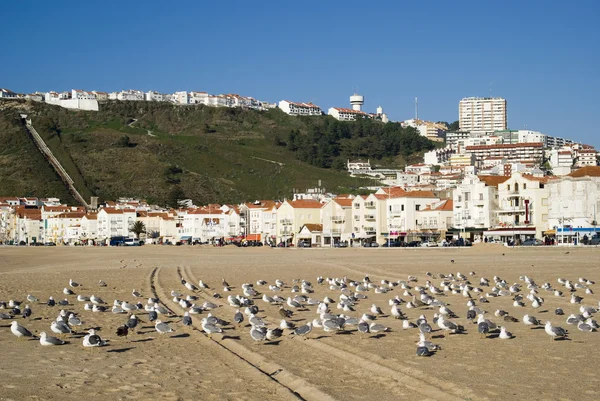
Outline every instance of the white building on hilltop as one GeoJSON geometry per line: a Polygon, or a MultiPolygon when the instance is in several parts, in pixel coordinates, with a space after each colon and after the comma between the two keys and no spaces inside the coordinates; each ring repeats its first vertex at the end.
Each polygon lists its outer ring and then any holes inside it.
{"type": "Polygon", "coordinates": [[[418,130],[421,136],[425,137],[432,141],[443,142],[445,134],[448,130],[448,128],[445,124],[441,123],[437,123],[418,119],[409,119],[402,122],[402,127],[412,127],[418,130]]]}
{"type": "Polygon", "coordinates": [[[481,131],[490,132],[507,129],[507,103],[505,99],[501,98],[484,98],[471,97],[463,98],[459,103],[459,125],[461,130],[468,131],[481,131]]]}
{"type": "Polygon", "coordinates": [[[332,107],[328,109],[328,114],[340,121],[356,121],[357,116],[362,117],[371,117],[368,113],[358,110],[343,108],[332,107]]]}
{"type": "Polygon", "coordinates": [[[307,103],[302,103],[294,102],[286,100],[281,100],[279,103],[279,108],[287,114],[292,115],[299,115],[308,116],[323,115],[320,107],[309,102],[307,103]]]}

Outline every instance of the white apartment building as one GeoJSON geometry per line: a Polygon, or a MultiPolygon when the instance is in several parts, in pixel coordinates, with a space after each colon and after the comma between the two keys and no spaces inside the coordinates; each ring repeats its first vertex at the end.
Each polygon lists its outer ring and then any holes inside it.
{"type": "Polygon", "coordinates": [[[108,207],[100,209],[97,215],[98,227],[98,238],[102,240],[106,240],[116,236],[122,236],[126,237],[130,235],[130,228],[136,220],[136,214],[135,210],[125,210],[108,207]]]}
{"type": "Polygon", "coordinates": [[[547,136],[547,146],[551,148],[561,147],[567,145],[571,144],[574,142],[572,140],[568,139],[550,136],[547,136]]]}
{"type": "Polygon", "coordinates": [[[543,237],[543,232],[548,229],[549,219],[549,190],[548,185],[555,177],[535,177],[515,172],[510,178],[503,182],[498,184],[498,207],[497,211],[498,221],[496,227],[483,234],[487,236],[499,237],[504,240],[514,239],[518,241],[534,237],[539,239],[543,237]]]}
{"type": "Polygon", "coordinates": [[[10,98],[8,99],[17,98],[17,94],[14,92],[5,88],[0,88],[0,98],[6,98],[4,99],[10,98]]]}
{"type": "Polygon", "coordinates": [[[323,115],[320,107],[309,102],[307,103],[302,103],[294,102],[286,100],[281,100],[279,103],[279,108],[285,113],[290,115],[313,116],[323,115]]]}
{"type": "Polygon", "coordinates": [[[216,107],[227,107],[228,103],[226,98],[222,96],[217,96],[209,95],[208,97],[208,101],[207,105],[209,106],[216,107]]]}
{"type": "Polygon", "coordinates": [[[97,100],[101,101],[102,100],[108,100],[108,94],[107,92],[97,91],[92,91],[92,92],[95,96],[97,100]]]}
{"type": "Polygon", "coordinates": [[[396,175],[396,185],[405,189],[411,187],[415,186],[420,183],[420,178],[418,173],[398,172],[396,175]]]}
{"type": "Polygon", "coordinates": [[[496,226],[499,220],[496,211],[498,207],[498,185],[508,180],[510,176],[486,176],[469,174],[464,177],[462,181],[453,192],[453,215],[454,227],[462,230],[471,232],[475,235],[481,235],[483,231],[496,226]]]}
{"type": "Polygon", "coordinates": [[[79,233],[80,235],[81,220],[85,215],[86,213],[82,211],[75,211],[71,212],[67,212],[52,216],[45,221],[45,241],[50,241],[57,243],[69,244],[78,242],[80,240],[79,233]]]}
{"type": "Polygon", "coordinates": [[[356,241],[379,242],[383,241],[383,233],[389,231],[388,223],[386,225],[386,207],[385,200],[386,196],[382,195],[371,194],[367,196],[357,196],[352,201],[352,239],[356,241]]]}
{"type": "Polygon", "coordinates": [[[149,91],[145,93],[144,94],[144,100],[147,101],[156,101],[160,102],[165,101],[167,100],[165,96],[165,95],[155,91],[149,91]]]}
{"type": "Polygon", "coordinates": [[[417,119],[410,119],[400,123],[404,127],[412,127],[418,130],[421,136],[425,137],[432,141],[443,142],[445,135],[449,128],[444,124],[428,121],[417,119]]]}
{"type": "Polygon", "coordinates": [[[383,242],[388,237],[406,240],[408,236],[419,237],[419,233],[417,213],[422,210],[427,206],[440,200],[432,191],[406,191],[398,187],[390,187],[378,190],[375,195],[382,201],[385,208],[382,221],[382,231],[381,235],[383,242]]]}
{"type": "Polygon", "coordinates": [[[189,93],[189,103],[192,104],[201,104],[208,105],[208,101],[209,95],[207,92],[203,92],[193,91],[189,93]]]}
{"type": "Polygon", "coordinates": [[[577,151],[577,157],[575,162],[575,166],[578,167],[593,166],[597,166],[597,153],[595,149],[581,149],[577,151]]]}
{"type": "Polygon", "coordinates": [[[494,157],[503,157],[510,161],[533,161],[541,164],[544,158],[544,151],[542,143],[522,143],[518,144],[505,144],[477,146],[467,146],[464,152],[473,154],[477,165],[479,166],[485,158],[494,157]]]}
{"type": "Polygon", "coordinates": [[[219,205],[209,205],[205,207],[184,210],[179,212],[180,226],[178,231],[179,239],[186,241],[188,240],[195,241],[206,241],[226,237],[228,229],[228,215],[221,210],[219,205]]]}
{"type": "Polygon", "coordinates": [[[15,211],[14,218],[15,218],[13,226],[13,241],[16,243],[23,241],[29,244],[36,242],[41,243],[46,242],[44,234],[44,222],[41,217],[41,212],[38,208],[30,209],[19,207],[15,211]]]}
{"type": "Polygon", "coordinates": [[[110,100],[133,101],[143,101],[145,97],[144,92],[137,90],[123,90],[120,92],[112,92],[107,95],[110,100]]]}
{"type": "Polygon", "coordinates": [[[447,146],[453,149],[457,149],[458,141],[467,139],[471,137],[471,133],[466,131],[457,131],[453,132],[447,132],[446,135],[446,142],[447,146]]]}
{"type": "Polygon", "coordinates": [[[87,213],[80,219],[80,236],[82,240],[87,240],[91,239],[93,240],[98,238],[98,224],[97,213],[87,213]]]}
{"type": "Polygon", "coordinates": [[[174,93],[173,100],[175,103],[182,104],[189,104],[190,102],[190,94],[186,91],[180,91],[174,93]]]}
{"type": "Polygon", "coordinates": [[[548,227],[555,230],[558,242],[573,242],[574,238],[582,239],[584,235],[591,236],[595,232],[600,231],[598,224],[598,213],[600,213],[600,166],[588,166],[579,169],[560,179],[548,183],[549,197],[548,227]]]}
{"type": "Polygon", "coordinates": [[[425,153],[424,156],[424,164],[435,165],[440,165],[445,163],[449,161],[451,155],[457,151],[448,146],[440,149],[435,149],[425,153]]]}
{"type": "Polygon", "coordinates": [[[251,203],[247,203],[240,206],[240,210],[246,218],[246,224],[247,230],[245,234],[248,239],[259,241],[276,241],[277,235],[277,210],[279,203],[269,200],[262,200],[251,203]]]}
{"type": "Polygon", "coordinates": [[[96,99],[96,95],[92,92],[83,91],[83,90],[72,89],[71,93],[71,97],[72,99],[83,100],[94,100],[96,99]]]}
{"type": "Polygon", "coordinates": [[[349,241],[352,237],[352,207],[353,199],[349,197],[347,198],[335,198],[327,201],[321,208],[322,242],[322,246],[331,246],[342,241],[349,241]]]}
{"type": "Polygon", "coordinates": [[[489,132],[507,129],[507,103],[505,99],[501,98],[484,98],[471,97],[463,98],[459,103],[459,122],[460,130],[467,131],[485,131],[489,132]]]}
{"type": "Polygon", "coordinates": [[[369,114],[359,110],[331,107],[328,111],[328,115],[332,116],[336,119],[340,121],[352,121],[356,120],[356,116],[369,117],[371,116],[369,114]]]}
{"type": "Polygon", "coordinates": [[[417,212],[417,227],[421,232],[421,234],[432,238],[430,239],[444,238],[447,231],[453,227],[453,200],[442,200],[429,204],[423,209],[417,212]]]}

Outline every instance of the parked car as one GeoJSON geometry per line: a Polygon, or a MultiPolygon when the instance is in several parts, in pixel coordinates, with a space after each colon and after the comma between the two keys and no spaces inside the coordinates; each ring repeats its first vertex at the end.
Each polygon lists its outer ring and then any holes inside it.
{"type": "Polygon", "coordinates": [[[600,235],[593,235],[589,242],[590,245],[600,245],[600,235]]]}
{"type": "Polygon", "coordinates": [[[43,245],[48,246],[55,246],[57,245],[53,242],[47,242],[43,245]]]}
{"type": "Polygon", "coordinates": [[[421,247],[436,247],[438,246],[437,242],[431,241],[426,241],[420,244],[421,247]]]}
{"type": "Polygon", "coordinates": [[[420,241],[411,241],[409,242],[408,242],[406,246],[409,247],[419,247],[421,243],[420,241]]]}
{"type": "Polygon", "coordinates": [[[140,246],[141,244],[139,240],[135,239],[128,238],[124,240],[124,245],[127,246],[140,246]]]}
{"type": "Polygon", "coordinates": [[[393,240],[395,241],[387,241],[380,246],[384,247],[401,247],[403,246],[401,241],[397,241],[393,240]]]}
{"type": "Polygon", "coordinates": [[[311,246],[311,242],[309,241],[303,240],[305,241],[299,241],[298,243],[298,247],[301,248],[310,248],[311,246]]]}
{"type": "Polygon", "coordinates": [[[522,242],[521,246],[539,246],[543,245],[543,241],[534,238],[530,238],[522,242]]]}

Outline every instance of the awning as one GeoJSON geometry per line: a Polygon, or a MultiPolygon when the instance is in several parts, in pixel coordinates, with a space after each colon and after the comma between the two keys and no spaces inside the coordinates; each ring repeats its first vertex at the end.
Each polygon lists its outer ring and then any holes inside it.
{"type": "Polygon", "coordinates": [[[248,234],[245,239],[248,241],[261,241],[261,234],[248,234]]]}
{"type": "Polygon", "coordinates": [[[182,236],[180,239],[184,241],[191,240],[192,238],[192,236],[182,236]]]}
{"type": "Polygon", "coordinates": [[[556,235],[556,230],[552,229],[551,230],[547,230],[542,233],[544,235],[556,235]]]}
{"type": "Polygon", "coordinates": [[[503,236],[526,235],[535,235],[536,231],[535,228],[518,228],[513,229],[496,229],[482,232],[485,236],[503,236]]]}

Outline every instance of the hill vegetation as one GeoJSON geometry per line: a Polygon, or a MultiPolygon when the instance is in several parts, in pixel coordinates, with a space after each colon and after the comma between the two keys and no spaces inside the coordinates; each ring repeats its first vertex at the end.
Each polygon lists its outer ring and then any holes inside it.
{"type": "Polygon", "coordinates": [[[388,124],[367,120],[345,123],[339,122],[328,116],[316,117],[291,117],[278,110],[262,112],[233,108],[217,108],[201,106],[179,106],[166,103],[109,101],[101,103],[99,112],[69,110],[41,103],[17,103],[12,111],[2,111],[0,135],[16,137],[3,152],[18,161],[25,155],[36,159],[32,175],[23,182],[14,181],[15,168],[0,170],[2,186],[0,196],[29,193],[44,196],[50,191],[64,199],[70,199],[49,166],[42,166],[45,162],[25,133],[16,113],[25,108],[37,130],[74,180],[76,186],[84,197],[96,195],[103,199],[113,199],[120,196],[142,197],[159,204],[172,204],[176,198],[188,197],[199,203],[229,203],[266,198],[281,199],[291,196],[293,188],[305,189],[316,186],[319,179],[328,191],[356,191],[359,186],[374,185],[372,180],[351,178],[344,170],[346,159],[370,158],[372,162],[394,167],[415,159],[419,153],[434,146],[411,129],[403,129],[397,124],[388,124]]]}

